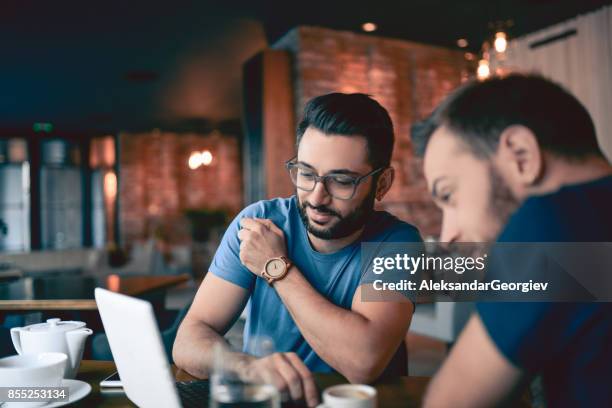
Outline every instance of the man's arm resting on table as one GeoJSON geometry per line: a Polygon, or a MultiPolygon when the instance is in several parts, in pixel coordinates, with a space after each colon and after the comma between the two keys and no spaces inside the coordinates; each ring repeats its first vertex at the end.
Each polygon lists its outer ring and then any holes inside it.
{"type": "Polygon", "coordinates": [[[274,283],[274,287],[292,316],[305,339],[322,359],[353,383],[368,383],[377,379],[386,367],[397,350],[407,332],[414,309],[413,304],[405,299],[401,302],[363,302],[361,298],[362,287],[358,288],[353,298],[351,311],[335,305],[316,291],[294,265],[285,278],[274,283]]]}
{"type": "Polygon", "coordinates": [[[214,344],[220,342],[226,343],[223,336],[235,321],[244,307],[248,299],[248,291],[209,272],[202,283],[188,312],[179,328],[173,348],[173,358],[176,365],[195,377],[204,378],[208,376],[208,370],[212,365],[212,352],[214,344]]]}
{"type": "Polygon", "coordinates": [[[499,351],[489,336],[478,314],[473,314],[448,357],[429,385],[424,402],[424,407],[487,407],[503,405],[513,396],[522,379],[522,372],[508,361],[499,351]]]}
{"type": "MultiPolygon", "coordinates": [[[[235,321],[247,302],[249,295],[247,290],[216,276],[212,273],[208,273],[198,291],[191,307],[180,327],[173,348],[173,358],[176,365],[195,377],[204,378],[209,376],[209,370],[212,366],[214,344],[226,341],[222,337],[235,321]]],[[[319,401],[317,389],[310,371],[295,353],[276,353],[262,358],[258,358],[235,352],[235,369],[247,378],[261,378],[275,385],[280,392],[289,394],[293,400],[305,399],[308,406],[315,407],[319,401]]]]}
{"type": "MultiPolygon", "coordinates": [[[[353,296],[351,310],[336,306],[316,291],[294,265],[283,279],[275,282],[274,287],[292,316],[301,333],[312,348],[322,359],[352,382],[371,382],[378,378],[397,350],[405,335],[412,317],[413,305],[406,300],[402,302],[361,302],[361,287],[353,296]]],[[[266,264],[270,259],[287,255],[284,232],[268,219],[244,218],[239,222],[242,228],[237,234],[240,244],[240,262],[255,275],[261,276],[266,264]]]]}

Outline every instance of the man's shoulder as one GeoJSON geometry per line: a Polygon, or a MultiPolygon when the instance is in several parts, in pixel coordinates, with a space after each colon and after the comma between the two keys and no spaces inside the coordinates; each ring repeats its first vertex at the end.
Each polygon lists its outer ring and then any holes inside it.
{"type": "Polygon", "coordinates": [[[250,204],[241,211],[240,216],[247,217],[268,218],[282,216],[282,215],[286,216],[292,209],[295,205],[295,196],[289,197],[279,197],[265,200],[261,200],[250,204]]]}
{"type": "MultiPolygon", "coordinates": [[[[590,338],[594,344],[605,338],[601,333],[612,333],[612,322],[609,317],[612,310],[612,303],[600,302],[587,303],[563,302],[478,302],[476,308],[486,330],[500,351],[504,355],[517,366],[535,372],[542,369],[542,357],[547,358],[554,353],[565,356],[572,355],[575,360],[585,350],[576,348],[576,353],[567,353],[568,348],[575,348],[579,338],[590,338]],[[552,344],[555,346],[542,350],[540,344],[552,344]],[[529,342],[524,341],[528,338],[529,342]]],[[[612,354],[605,351],[606,356],[612,354]]]]}
{"type": "Polygon", "coordinates": [[[550,242],[570,240],[581,241],[589,237],[596,241],[601,235],[602,223],[606,218],[598,216],[607,212],[606,207],[612,203],[612,178],[607,178],[577,185],[566,186],[555,192],[547,194],[532,196],[526,199],[509,220],[499,240],[507,242],[535,241],[550,242]]]}
{"type": "Polygon", "coordinates": [[[556,197],[552,195],[544,195],[540,196],[536,196],[528,197],[510,218],[510,222],[525,224],[531,223],[535,220],[541,220],[547,218],[554,218],[558,209],[556,197]]]}
{"type": "Polygon", "coordinates": [[[422,240],[418,229],[413,225],[396,217],[386,211],[375,211],[370,221],[364,234],[364,241],[376,241],[399,242],[421,242],[422,240]]]}

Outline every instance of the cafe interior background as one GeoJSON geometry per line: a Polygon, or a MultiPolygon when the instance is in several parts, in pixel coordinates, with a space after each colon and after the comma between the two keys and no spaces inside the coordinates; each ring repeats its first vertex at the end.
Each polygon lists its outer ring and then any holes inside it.
{"type": "MultiPolygon", "coordinates": [[[[293,155],[296,122],[307,99],[330,91],[369,93],[389,110],[397,133],[393,162],[397,175],[394,186],[380,207],[417,226],[425,238],[436,239],[441,217],[428,196],[419,160],[413,156],[409,133],[411,124],[430,112],[443,97],[467,79],[516,71],[536,71],[565,85],[589,108],[606,154],[612,158],[612,9],[609,1],[589,0],[477,0],[463,1],[441,0],[435,1],[353,1],[292,3],[183,1],[173,2],[10,2],[1,6],[0,121],[0,356],[15,354],[8,329],[56,318],[86,321],[97,335],[88,339],[84,358],[110,359],[92,297],[96,284],[131,293],[153,301],[167,346],[207,267],[226,224],[247,204],[262,199],[292,194],[293,189],[282,163],[293,155]]],[[[407,337],[411,375],[432,375],[440,364],[471,311],[470,304],[424,303],[418,307],[407,337]]],[[[241,344],[241,319],[228,335],[235,346],[241,344]]]]}

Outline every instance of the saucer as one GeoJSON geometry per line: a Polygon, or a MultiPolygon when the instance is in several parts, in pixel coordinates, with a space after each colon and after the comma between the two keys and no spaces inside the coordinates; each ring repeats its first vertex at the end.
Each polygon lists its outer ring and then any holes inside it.
{"type": "Polygon", "coordinates": [[[79,380],[63,379],[61,386],[69,388],[69,397],[68,401],[59,401],[46,404],[40,408],[55,408],[64,406],[75,402],[83,398],[89,394],[92,389],[91,385],[85,382],[79,380]]]}

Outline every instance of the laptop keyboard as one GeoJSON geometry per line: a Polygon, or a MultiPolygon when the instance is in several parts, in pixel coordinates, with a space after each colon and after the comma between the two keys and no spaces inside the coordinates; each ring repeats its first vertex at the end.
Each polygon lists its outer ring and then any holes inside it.
{"type": "Polygon", "coordinates": [[[181,402],[184,408],[199,408],[208,407],[209,397],[209,380],[201,380],[197,381],[177,382],[176,384],[181,402]]]}
{"type": "MultiPolygon", "coordinates": [[[[183,408],[207,408],[209,405],[209,401],[210,385],[208,380],[197,380],[195,381],[180,381],[176,382],[176,385],[183,408]]],[[[306,407],[305,402],[296,402],[288,401],[281,404],[281,408],[299,408],[306,407]]]]}

